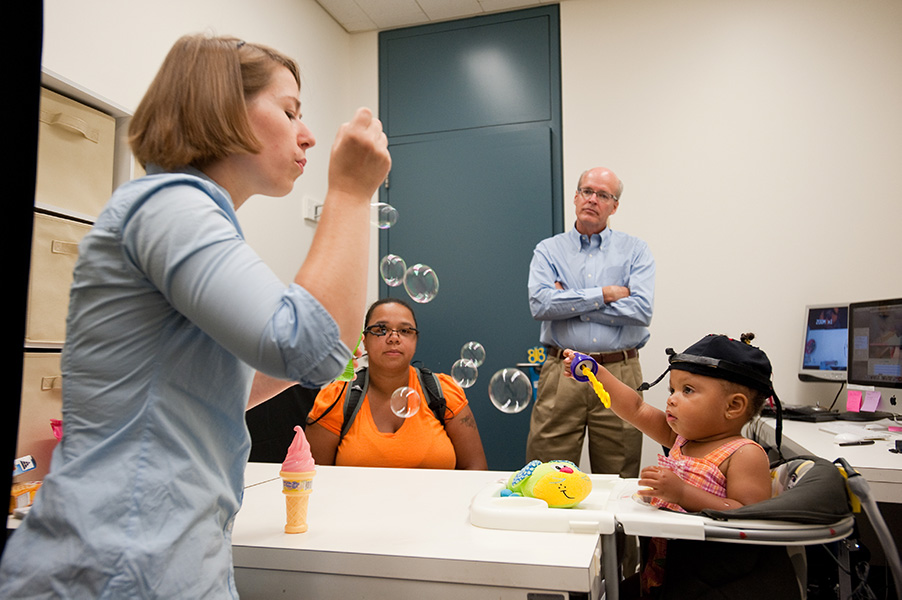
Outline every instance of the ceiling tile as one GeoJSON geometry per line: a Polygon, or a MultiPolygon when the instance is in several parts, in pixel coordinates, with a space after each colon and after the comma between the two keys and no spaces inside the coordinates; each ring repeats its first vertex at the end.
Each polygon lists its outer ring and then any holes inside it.
{"type": "Polygon", "coordinates": [[[479,3],[485,12],[489,12],[506,10],[510,10],[535,6],[540,4],[539,0],[479,0],[479,3]]]}
{"type": "Polygon", "coordinates": [[[349,32],[364,31],[376,29],[376,25],[354,0],[318,0],[318,2],[330,15],[336,21],[349,32]]]}
{"type": "Polygon", "coordinates": [[[417,0],[419,4],[430,19],[434,21],[469,17],[484,12],[478,0],[417,0]]]}
{"type": "Polygon", "coordinates": [[[380,29],[425,23],[429,21],[428,17],[415,0],[357,0],[358,4],[376,25],[380,29]]]}
{"type": "Polygon", "coordinates": [[[344,29],[352,33],[357,32],[395,28],[481,15],[487,13],[533,7],[538,5],[558,3],[563,0],[316,0],[344,29]]]}

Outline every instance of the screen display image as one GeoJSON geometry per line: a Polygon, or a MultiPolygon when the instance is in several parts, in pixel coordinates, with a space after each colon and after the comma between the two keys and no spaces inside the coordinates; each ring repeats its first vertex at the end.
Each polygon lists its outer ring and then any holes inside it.
{"type": "Polygon", "coordinates": [[[848,382],[854,384],[898,388],[902,388],[902,298],[870,302],[852,303],[849,307],[849,354],[850,368],[848,382]]]}
{"type": "Polygon", "coordinates": [[[808,305],[806,309],[801,365],[799,373],[800,379],[804,381],[846,381],[849,336],[848,331],[848,305],[808,305]]]}

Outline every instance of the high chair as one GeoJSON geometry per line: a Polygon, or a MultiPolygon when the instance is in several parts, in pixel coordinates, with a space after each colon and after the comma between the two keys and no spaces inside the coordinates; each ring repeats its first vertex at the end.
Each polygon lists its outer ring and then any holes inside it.
{"type": "MultiPolygon", "coordinates": [[[[769,544],[784,544],[789,547],[804,599],[807,576],[804,555],[792,550],[793,548],[849,538],[855,534],[854,515],[863,509],[874,527],[884,551],[895,582],[896,597],[902,600],[902,570],[897,549],[876,503],[871,496],[867,481],[841,457],[832,463],[822,458],[811,456],[799,456],[787,461],[780,461],[772,466],[773,496],[770,500],[728,511],[705,510],[699,513],[724,524],[722,529],[706,526],[706,531],[716,532],[718,539],[730,539],[769,544]],[[777,530],[769,530],[761,524],[773,520],[787,522],[790,526],[777,530]],[[739,521],[748,519],[757,521],[753,527],[747,529],[739,521]]],[[[839,599],[844,600],[853,596],[850,561],[847,546],[841,543],[839,547],[839,599]]],[[[866,580],[858,586],[866,586],[866,580]]]]}
{"type": "MultiPolygon", "coordinates": [[[[800,456],[772,464],[772,499],[728,511],[705,510],[699,513],[681,513],[658,509],[635,499],[639,479],[622,479],[612,475],[590,475],[594,489],[584,501],[572,509],[552,509],[538,499],[501,497],[504,481],[492,482],[472,499],[469,521],[476,526],[503,529],[601,534],[605,600],[620,599],[616,533],[621,532],[630,536],[667,538],[668,542],[665,598],[702,598],[759,599],[806,598],[807,570],[804,547],[853,539],[857,530],[852,506],[859,501],[877,528],[883,523],[875,504],[867,499],[867,481],[846,465],[842,472],[828,460],[814,456],[800,456]],[[678,550],[671,554],[671,541],[678,550]]],[[[852,595],[848,556],[840,556],[840,600],[848,600],[852,595]]],[[[884,524],[881,540],[888,557],[894,557],[893,573],[899,590],[898,554],[884,524]]]]}
{"type": "MultiPolygon", "coordinates": [[[[804,547],[842,540],[854,533],[855,523],[842,476],[830,462],[817,457],[801,457],[772,466],[772,499],[728,511],[705,510],[698,513],[677,513],[620,501],[615,511],[617,522],[627,535],[668,539],[664,593],[664,598],[709,597],[722,598],[806,598],[807,570],[804,547]]],[[[606,600],[615,600],[619,596],[607,586],[606,600]]]]}

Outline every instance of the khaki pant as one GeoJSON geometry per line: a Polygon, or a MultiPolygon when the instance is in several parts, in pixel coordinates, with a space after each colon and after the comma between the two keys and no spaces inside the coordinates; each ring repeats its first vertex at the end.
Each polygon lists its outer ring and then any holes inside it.
{"type": "MultiPolygon", "coordinates": [[[[617,474],[625,478],[638,478],[642,446],[642,434],[631,425],[623,421],[601,403],[591,384],[564,377],[561,358],[549,357],[543,365],[539,379],[537,400],[532,410],[530,430],[527,441],[526,460],[570,460],[578,465],[586,432],[589,436],[589,455],[592,473],[617,474]]],[[[635,389],[643,382],[638,356],[632,359],[604,365],[614,376],[635,389]]]]}
{"type": "MultiPolygon", "coordinates": [[[[615,474],[625,478],[635,478],[639,476],[643,434],[630,424],[623,421],[603,405],[589,382],[580,382],[564,376],[561,358],[547,357],[540,374],[537,399],[532,411],[530,430],[527,442],[527,462],[536,459],[544,461],[563,459],[578,465],[586,432],[589,436],[589,459],[592,473],[615,474]]],[[[638,356],[627,360],[603,365],[618,379],[635,389],[643,382],[638,356]]],[[[639,563],[638,540],[635,536],[617,535],[623,576],[627,577],[636,572],[639,563]]],[[[617,578],[616,574],[604,574],[608,578],[617,578]]]]}

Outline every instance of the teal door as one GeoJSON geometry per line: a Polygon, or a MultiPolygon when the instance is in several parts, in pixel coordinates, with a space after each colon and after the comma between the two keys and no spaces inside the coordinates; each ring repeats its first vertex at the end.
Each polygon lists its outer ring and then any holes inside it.
{"type": "MultiPolygon", "coordinates": [[[[487,349],[476,383],[466,391],[482,436],[490,469],[511,470],[523,466],[530,409],[514,415],[498,411],[488,398],[488,382],[495,372],[527,361],[528,349],[538,344],[538,325],[529,314],[526,285],[532,250],[539,240],[561,231],[559,68],[557,6],[380,33],[380,112],[388,134],[394,164],[381,199],[398,209],[398,223],[380,233],[380,255],[396,254],[410,266],[419,262],[433,268],[440,282],[438,294],[430,303],[414,304],[421,333],[416,360],[435,371],[449,373],[465,342],[477,341],[487,349]]],[[[403,288],[382,285],[381,296],[407,296],[403,288]]]]}

